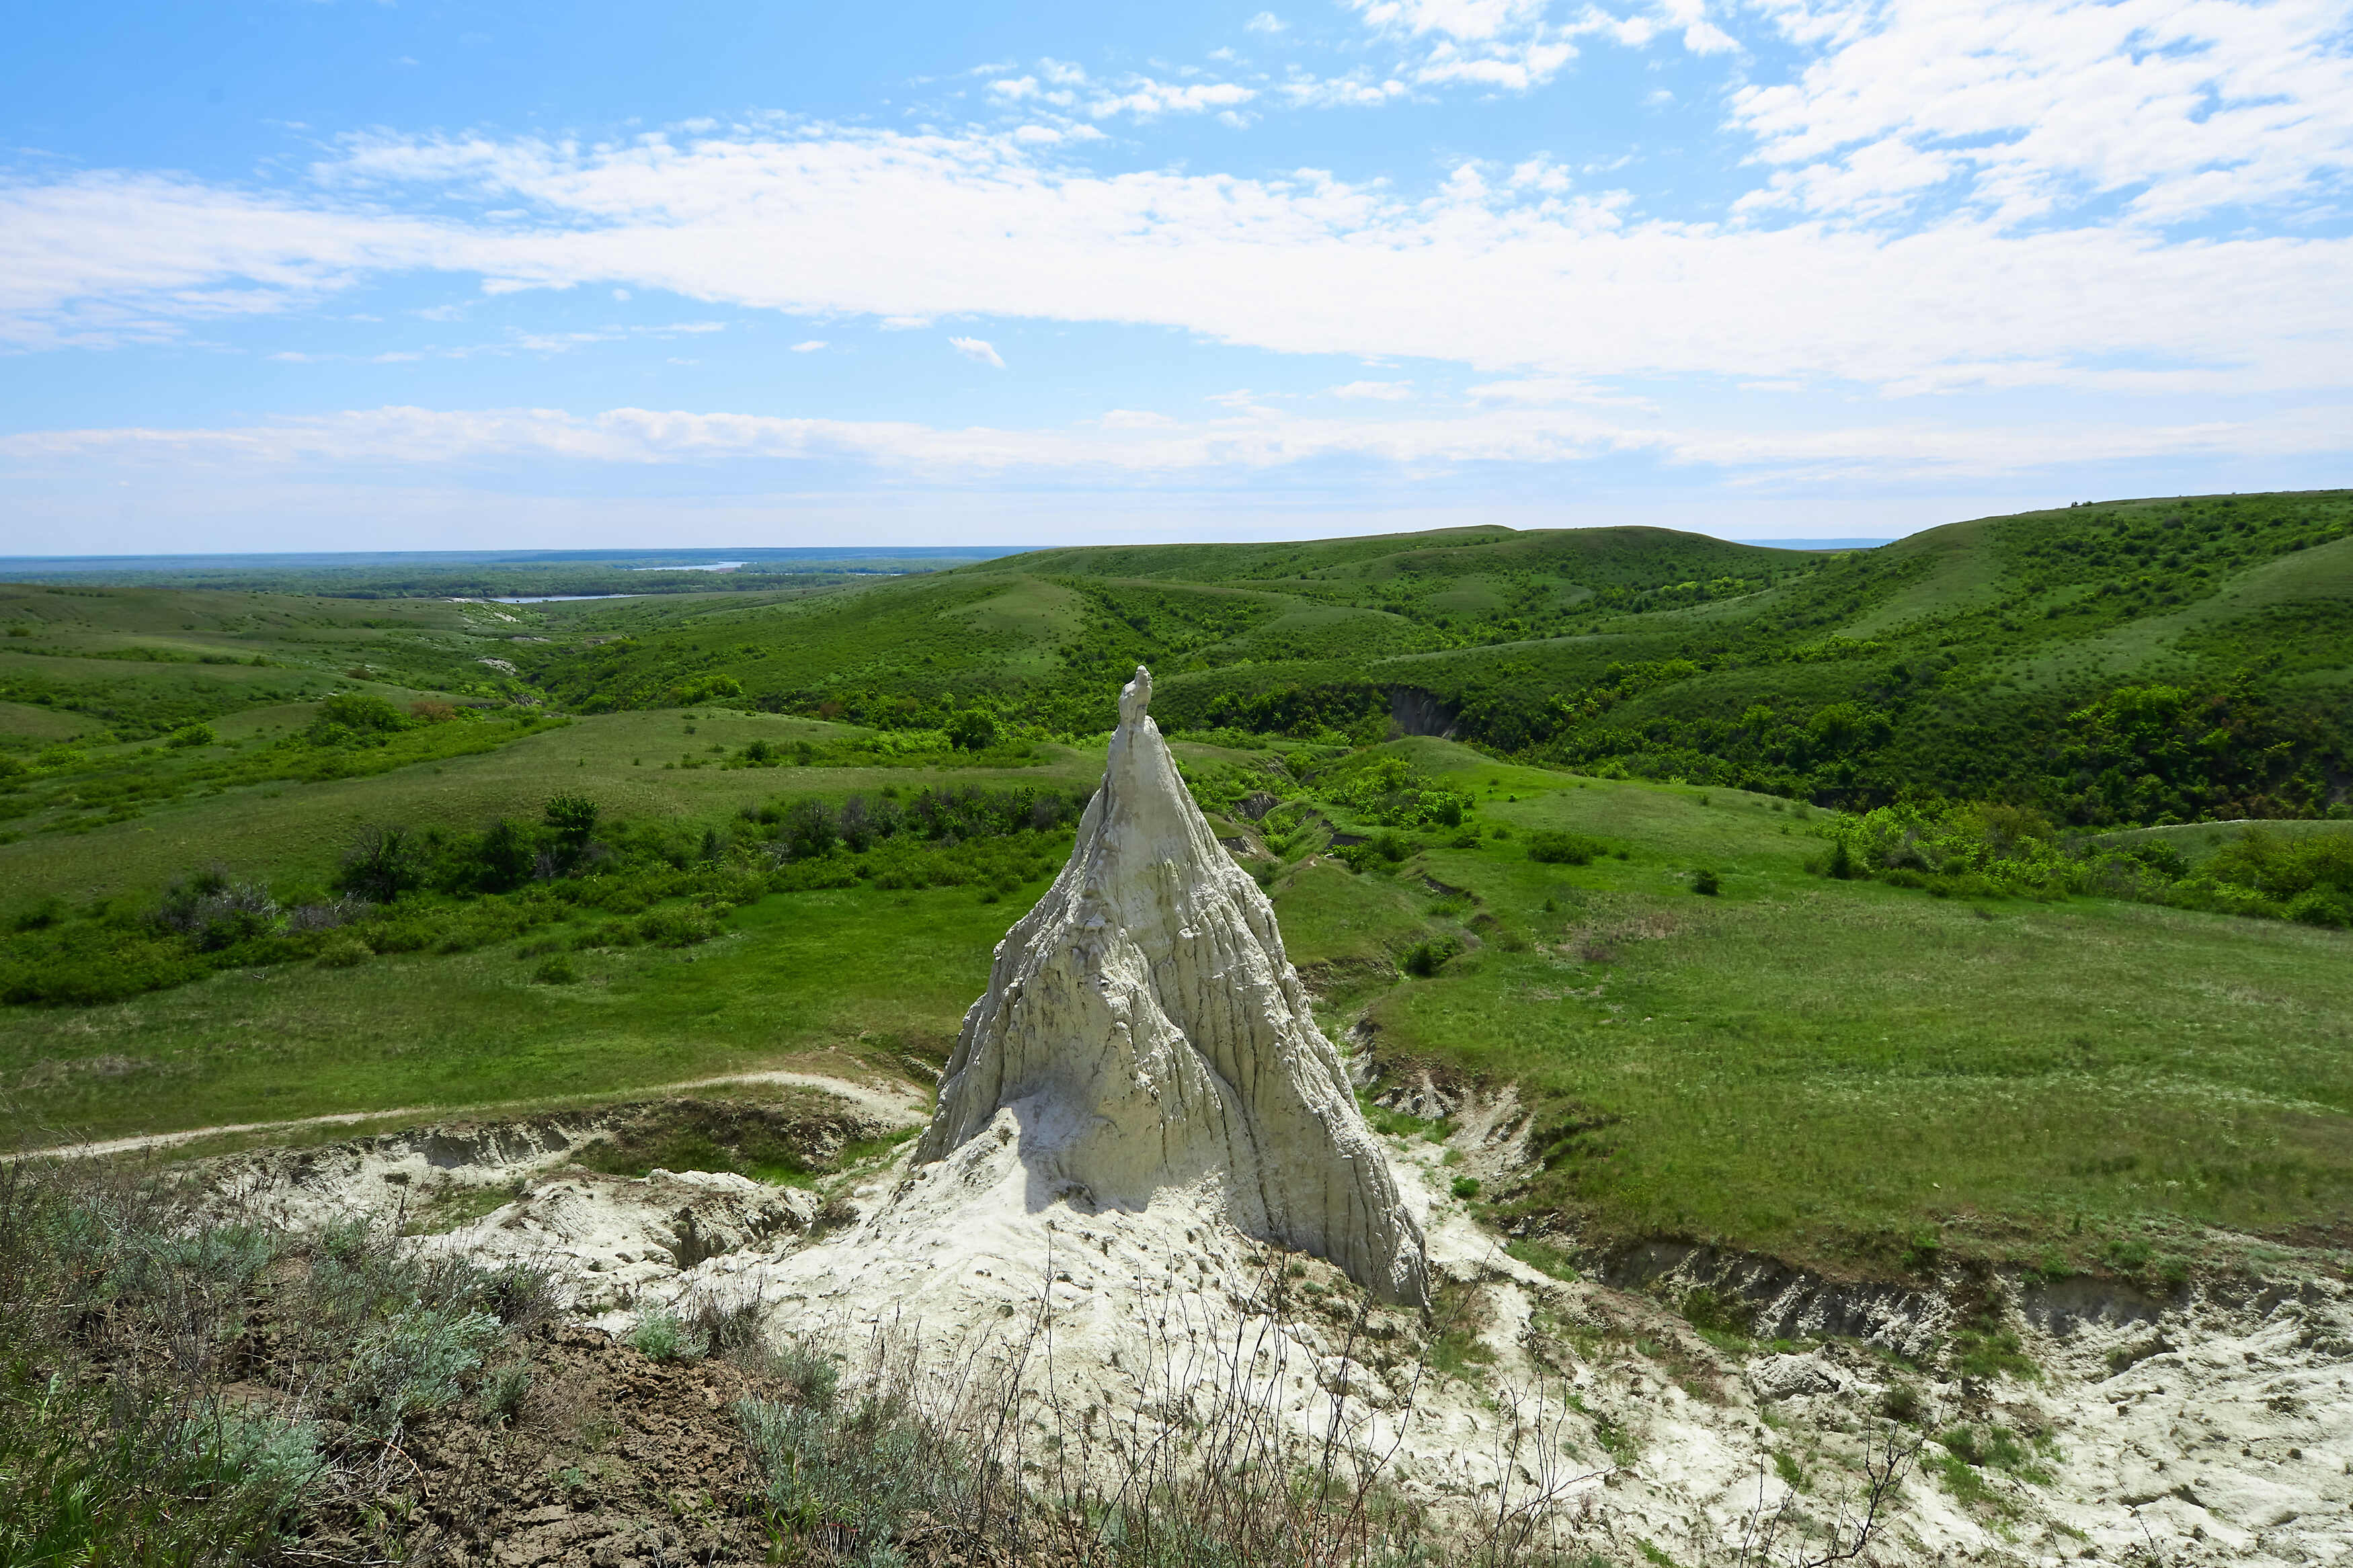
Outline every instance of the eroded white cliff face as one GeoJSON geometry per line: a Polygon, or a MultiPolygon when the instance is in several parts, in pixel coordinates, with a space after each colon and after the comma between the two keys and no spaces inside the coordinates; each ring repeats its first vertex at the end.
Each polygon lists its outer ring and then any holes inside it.
{"type": "Polygon", "coordinates": [[[998,946],[988,990],[967,1014],[933,1119],[914,1154],[918,1167],[941,1160],[1008,1119],[1033,1209],[1072,1197],[1092,1210],[1145,1211],[1161,1193],[1183,1192],[1204,1215],[1221,1217],[1246,1235],[1327,1258],[1377,1297],[1396,1305],[1425,1300],[1428,1268],[1419,1229],[1401,1202],[1386,1158],[1355,1106],[1336,1052],[1318,1030],[1264,894],[1220,849],[1146,710],[1151,679],[1141,668],[1123,696],[1103,785],[1082,818],[1072,857],[1049,892],[998,946]]]}

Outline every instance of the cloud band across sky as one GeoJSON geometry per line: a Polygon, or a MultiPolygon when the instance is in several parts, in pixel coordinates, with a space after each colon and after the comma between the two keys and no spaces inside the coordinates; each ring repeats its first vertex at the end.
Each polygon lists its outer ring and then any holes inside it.
{"type": "Polygon", "coordinates": [[[1545,192],[1536,173],[1462,169],[1437,193],[1417,201],[1314,176],[1260,180],[1154,172],[1105,176],[1055,164],[1011,139],[746,129],[588,150],[528,142],[373,142],[314,171],[319,190],[308,202],[153,177],[96,176],[0,194],[0,334],[27,349],[164,340],[222,316],[301,309],[377,274],[416,271],[455,274],[491,292],[615,285],[800,316],[1150,323],[1275,353],[1438,359],[1485,372],[1831,379],[1895,393],[2026,385],[2232,393],[2343,386],[2353,330],[2353,239],[2276,235],[2180,241],[2133,224],[2015,232],[1968,213],[1907,233],[1810,219],[1767,226],[1630,220],[1620,200],[1545,192]],[[465,198],[501,216],[424,218],[389,210],[397,196],[428,207],[465,198]]]}

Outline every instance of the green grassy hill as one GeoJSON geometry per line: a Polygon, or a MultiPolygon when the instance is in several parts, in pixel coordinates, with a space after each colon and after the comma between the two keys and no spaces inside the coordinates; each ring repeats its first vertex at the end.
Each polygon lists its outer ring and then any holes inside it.
{"type": "MultiPolygon", "coordinates": [[[[1875,551],[1826,554],[1771,550],[1641,528],[1513,534],[1482,529],[1290,545],[1125,546],[1039,552],[767,610],[645,625],[624,643],[533,645],[522,663],[573,706],[662,704],[713,689],[780,710],[883,723],[934,724],[964,706],[1068,734],[1107,725],[1106,684],[1139,661],[1156,669],[1162,712],[1177,727],[1377,739],[1390,722],[1587,770],[1740,786],[1825,804],[1866,805],[1925,795],[2019,799],[2080,825],[2322,815],[2353,788],[2353,494],[2327,493],[2114,502],[1956,524],[1875,551]]],[[[590,605],[560,617],[586,630],[606,616],[590,605]]]]}
{"type": "Polygon", "coordinates": [[[835,589],[507,606],[83,585],[0,588],[0,1098],[43,1139],[628,1090],[788,1062],[938,1063],[1003,931],[1067,853],[1070,802],[1092,786],[1118,682],[1145,661],[1194,790],[1268,888],[1329,1027],[1397,1073],[1515,1090],[1535,1119],[1541,1174],[1470,1200],[1602,1237],[1712,1238],[1861,1272],[1898,1273],[1945,1249],[2119,1271],[2229,1246],[2209,1235],[2353,1242],[2353,831],[2345,816],[2353,560],[2345,494],[2116,503],[1954,525],[1875,552],[1812,555],[1639,530],[1049,552],[835,589]]]}

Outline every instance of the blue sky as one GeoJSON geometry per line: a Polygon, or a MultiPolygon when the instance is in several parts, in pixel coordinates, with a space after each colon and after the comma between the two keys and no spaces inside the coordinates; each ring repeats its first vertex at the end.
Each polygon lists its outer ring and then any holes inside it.
{"type": "Polygon", "coordinates": [[[1287,6],[637,6],[251,2],[25,9],[0,65],[0,554],[261,549],[974,542],[1302,536],[1489,522],[1543,527],[1645,521],[1739,537],[1891,534],[1961,517],[2099,496],[2346,485],[2353,443],[2353,54],[2343,1],[1393,0],[1287,6]]]}

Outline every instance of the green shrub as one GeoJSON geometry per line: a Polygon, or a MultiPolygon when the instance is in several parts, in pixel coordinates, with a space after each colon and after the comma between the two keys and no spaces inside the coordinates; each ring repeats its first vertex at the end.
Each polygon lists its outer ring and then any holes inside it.
{"type": "Polygon", "coordinates": [[[1585,865],[1607,851],[1608,847],[1599,840],[1574,833],[1556,830],[1538,830],[1528,834],[1528,858],[1532,860],[1547,864],[1585,865]]]}
{"type": "Polygon", "coordinates": [[[1417,771],[1404,758],[1384,752],[1365,752],[1338,761],[1314,774],[1315,793],[1325,801],[1343,807],[1374,824],[1396,827],[1430,826],[1457,827],[1473,808],[1472,797],[1450,786],[1440,784],[1417,771]]]}
{"type": "Polygon", "coordinates": [[[259,884],[232,882],[223,868],[216,867],[174,881],[167,889],[153,918],[158,925],[185,938],[199,952],[217,952],[276,930],[282,912],[274,900],[259,884]]]}
{"type": "Polygon", "coordinates": [[[600,808],[585,795],[567,792],[552,796],[543,807],[543,823],[566,867],[585,854],[600,816],[600,808]]]}
{"type": "Polygon", "coordinates": [[[337,934],[321,947],[314,961],[320,966],[329,968],[346,968],[357,966],[374,956],[373,950],[354,934],[337,934]]]}
{"type": "Polygon", "coordinates": [[[341,693],[323,700],[305,735],[313,744],[326,745],[377,741],[408,727],[409,719],[384,699],[359,693],[341,693]]]}
{"type": "Polygon", "coordinates": [[[1909,1425],[1916,1425],[1926,1413],[1926,1404],[1915,1385],[1899,1382],[1890,1385],[1882,1395],[1878,1406],[1880,1414],[1892,1420],[1909,1425]]]}
{"type": "Polygon", "coordinates": [[[787,857],[797,859],[815,858],[829,853],[840,838],[839,823],[834,809],[824,800],[812,796],[794,800],[784,815],[779,845],[787,857]]]}
{"type": "Polygon", "coordinates": [[[421,847],[403,826],[372,826],[364,829],[346,852],[334,879],[337,889],[379,903],[390,903],[424,884],[427,868],[421,847]]]}
{"type": "Polygon", "coordinates": [[[560,985],[576,984],[579,978],[577,970],[568,956],[560,953],[545,958],[534,970],[531,977],[533,984],[560,985]]]}
{"type": "Polygon", "coordinates": [[[1746,1303],[1735,1297],[1725,1296],[1706,1286],[1689,1290],[1679,1304],[1682,1316],[1695,1329],[1715,1340],[1746,1339],[1752,1334],[1753,1310],[1746,1303]]]}
{"type": "Polygon", "coordinates": [[[986,751],[997,743],[997,729],[992,716],[983,710],[971,709],[955,714],[947,723],[946,731],[953,744],[962,750],[976,752],[986,751]]]}
{"type": "Polygon", "coordinates": [[[478,1404],[483,1414],[496,1424],[512,1426],[515,1422],[533,1385],[533,1373],[529,1360],[518,1359],[501,1365],[483,1379],[478,1395],[478,1404]]]}
{"type": "Polygon", "coordinates": [[[665,1309],[655,1309],[643,1314],[628,1336],[628,1343],[653,1361],[663,1363],[698,1359],[702,1349],[686,1324],[674,1313],[665,1309]]]}
{"type": "Polygon", "coordinates": [[[1453,937],[1429,940],[1416,944],[1407,952],[1403,963],[1406,973],[1420,978],[1432,977],[1452,958],[1461,952],[1461,942],[1453,937]]]}
{"type": "Polygon", "coordinates": [[[1715,870],[1703,868],[1693,872],[1693,892],[1704,896],[1718,896],[1721,891],[1721,882],[1718,874],[1715,870]]]}
{"type": "Polygon", "coordinates": [[[456,1308],[419,1305],[361,1332],[354,1341],[347,1379],[339,1393],[358,1426],[382,1436],[393,1436],[409,1417],[441,1407],[459,1396],[461,1377],[480,1365],[485,1350],[501,1335],[500,1320],[487,1313],[456,1308]]]}
{"type": "Polygon", "coordinates": [[[639,939],[653,945],[677,948],[698,944],[720,934],[719,923],[704,911],[691,908],[655,909],[637,921],[636,932],[639,939]]]}
{"type": "Polygon", "coordinates": [[[216,734],[208,725],[199,722],[184,726],[172,732],[164,743],[169,747],[182,749],[216,744],[216,734]]]}
{"type": "Polygon", "coordinates": [[[16,931],[34,931],[52,929],[67,918],[68,909],[63,899],[55,894],[47,894],[19,912],[10,923],[16,931]]]}
{"type": "Polygon", "coordinates": [[[2276,902],[2288,903],[2309,892],[2337,893],[2353,900],[2353,834],[2317,832],[2290,838],[2255,826],[2210,858],[2200,871],[2214,881],[2252,889],[2276,902]]]}
{"type": "Polygon", "coordinates": [[[2329,928],[2353,927],[2353,892],[2339,889],[2314,887],[2297,895],[2286,905],[2284,912],[2288,919],[2304,924],[2329,928]]]}

